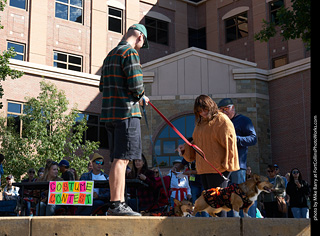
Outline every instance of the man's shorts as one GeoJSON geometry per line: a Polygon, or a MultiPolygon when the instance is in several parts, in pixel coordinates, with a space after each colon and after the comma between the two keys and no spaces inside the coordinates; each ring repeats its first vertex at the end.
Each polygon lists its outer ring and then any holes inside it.
{"type": "Polygon", "coordinates": [[[137,159],[141,159],[142,151],[141,137],[140,118],[135,117],[122,120],[110,122],[106,122],[105,126],[107,130],[111,163],[115,159],[132,160],[137,159]]]}

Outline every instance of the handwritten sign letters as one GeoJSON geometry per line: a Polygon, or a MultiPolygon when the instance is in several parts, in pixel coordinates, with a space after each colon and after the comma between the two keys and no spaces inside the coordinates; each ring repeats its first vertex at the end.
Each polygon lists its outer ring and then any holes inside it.
{"type": "Polygon", "coordinates": [[[73,205],[92,206],[93,196],[94,181],[50,181],[49,186],[49,192],[48,205],[73,205]]]}

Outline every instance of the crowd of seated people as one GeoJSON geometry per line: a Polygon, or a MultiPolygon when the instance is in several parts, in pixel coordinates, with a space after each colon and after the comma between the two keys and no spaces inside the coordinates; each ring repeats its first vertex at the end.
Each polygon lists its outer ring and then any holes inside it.
{"type": "MultiPolygon", "coordinates": [[[[49,190],[33,190],[25,189],[22,194],[18,187],[12,186],[15,178],[11,175],[6,176],[7,184],[3,191],[2,210],[5,204],[12,213],[15,209],[18,203],[23,204],[24,212],[16,212],[13,214],[30,216],[34,215],[41,216],[48,216],[65,214],[84,215],[93,215],[102,206],[108,205],[110,198],[110,188],[93,188],[93,202],[92,206],[72,206],[54,205],[48,204],[48,194],[49,190]],[[18,197],[23,195],[23,200],[18,197]]],[[[45,167],[42,167],[36,172],[34,168],[29,168],[26,173],[25,177],[20,183],[25,183],[59,181],[88,180],[86,181],[103,180],[108,180],[109,176],[102,171],[104,163],[104,157],[97,153],[94,153],[88,165],[88,172],[84,173],[78,178],[75,168],[70,168],[70,163],[66,160],[62,160],[58,163],[50,159],[46,161],[45,167]]],[[[129,187],[127,191],[128,205],[135,210],[143,211],[148,209],[154,205],[156,198],[155,194],[156,186],[156,179],[160,179],[158,169],[149,169],[145,156],[142,154],[142,159],[133,161],[131,169],[128,165],[126,179],[138,179],[147,184],[147,187],[141,186],[137,188],[129,187]]]]}
{"type": "MultiPolygon", "coordinates": [[[[54,205],[48,204],[48,196],[49,190],[33,190],[25,189],[22,194],[18,187],[12,186],[14,179],[12,175],[6,177],[7,184],[3,191],[3,201],[11,210],[16,207],[17,203],[22,203],[24,212],[19,215],[33,216],[31,215],[44,216],[48,216],[65,214],[84,215],[93,215],[97,213],[97,209],[107,205],[110,200],[110,188],[93,188],[93,202],[92,206],[72,206],[54,205]],[[18,197],[23,195],[23,200],[18,197]]],[[[103,172],[104,162],[104,157],[97,153],[94,153],[88,165],[88,172],[84,173],[78,178],[75,169],[70,167],[68,160],[62,160],[58,163],[50,159],[46,161],[45,167],[42,167],[36,172],[34,168],[29,168],[26,173],[25,177],[20,183],[32,183],[56,181],[63,181],[84,180],[88,181],[103,180],[108,180],[109,176],[103,172]]],[[[127,191],[128,205],[135,210],[139,209],[139,211],[146,210],[152,206],[156,199],[155,195],[156,179],[159,174],[157,169],[152,170],[148,168],[146,158],[142,154],[142,160],[136,160],[132,162],[132,169],[128,166],[126,179],[138,179],[147,184],[147,187],[143,186],[137,188],[129,187],[127,191]]]]}
{"type": "MultiPolygon", "coordinates": [[[[93,193],[93,205],[88,207],[54,205],[48,204],[48,190],[29,190],[25,189],[22,194],[18,187],[11,185],[15,182],[13,175],[8,175],[6,178],[6,185],[2,191],[2,201],[0,201],[0,209],[1,207],[0,215],[20,215],[33,216],[31,215],[48,216],[65,214],[90,215],[99,207],[109,202],[110,196],[110,192],[109,188],[94,188],[93,193]],[[24,212],[18,212],[17,207],[21,203],[23,205],[24,212]],[[24,195],[22,200],[20,196],[24,195]]],[[[79,179],[75,168],[70,168],[70,163],[66,160],[62,160],[58,163],[50,159],[47,160],[45,167],[41,167],[37,172],[37,176],[34,168],[30,168],[26,173],[25,178],[20,182],[23,183],[61,181],[88,180],[88,181],[95,180],[108,180],[109,176],[102,171],[104,163],[104,158],[96,152],[88,164],[88,172],[82,174],[79,179]]],[[[4,175],[3,169],[1,164],[1,175],[4,175]]]]}
{"type": "MultiPolygon", "coordinates": [[[[65,214],[80,215],[91,215],[102,214],[106,212],[110,198],[110,189],[106,187],[93,188],[93,202],[92,206],[74,206],[52,205],[48,204],[48,190],[30,190],[26,189],[22,192],[13,184],[15,180],[13,175],[10,174],[5,177],[6,184],[2,191],[2,201],[0,201],[0,215],[22,215],[31,216],[35,214],[41,216],[48,216],[65,214]],[[24,211],[20,212],[18,205],[21,204],[24,211]],[[19,198],[22,194],[24,199],[19,198]]],[[[270,182],[274,184],[276,191],[270,194],[263,194],[261,200],[264,206],[261,211],[261,217],[284,217],[307,218],[308,215],[310,188],[307,182],[302,179],[299,169],[295,168],[290,172],[287,182],[277,171],[278,165],[269,165],[267,172],[270,182]],[[276,201],[272,201],[280,190],[283,197],[285,198],[288,209],[286,213],[278,212],[276,201]]],[[[145,183],[146,186],[133,187],[128,186],[127,191],[127,204],[135,211],[147,211],[153,209],[161,199],[159,189],[163,188],[163,183],[160,177],[158,168],[149,169],[147,161],[143,153],[141,160],[134,160],[131,165],[131,169],[128,165],[126,179],[137,179],[145,183]]],[[[34,168],[29,168],[26,173],[25,178],[20,182],[25,183],[57,181],[69,181],[80,180],[87,181],[108,180],[109,176],[103,172],[104,162],[104,157],[97,153],[94,153],[88,165],[88,172],[84,173],[78,178],[77,174],[74,168],[70,168],[70,163],[66,160],[62,160],[58,163],[52,160],[47,160],[45,167],[41,167],[37,172],[34,168]]],[[[167,181],[169,186],[165,195],[162,191],[162,198],[169,198],[168,205],[174,206],[173,199],[176,198],[180,200],[185,199],[195,201],[201,192],[201,184],[199,181],[199,190],[195,191],[194,184],[197,176],[195,168],[185,169],[188,163],[175,160],[172,168],[166,176],[162,177],[167,181]]],[[[250,178],[250,171],[247,176],[250,178]]]]}

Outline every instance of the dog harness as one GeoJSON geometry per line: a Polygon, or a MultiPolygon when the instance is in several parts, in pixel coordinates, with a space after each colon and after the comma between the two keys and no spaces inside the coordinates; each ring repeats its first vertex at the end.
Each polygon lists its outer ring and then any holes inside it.
{"type": "Polygon", "coordinates": [[[214,208],[219,208],[225,206],[231,209],[232,209],[231,198],[231,194],[234,193],[238,195],[242,199],[243,203],[242,207],[240,209],[248,208],[252,203],[250,200],[241,189],[240,189],[238,184],[232,184],[225,188],[213,188],[206,190],[205,189],[202,193],[207,204],[214,208]]]}

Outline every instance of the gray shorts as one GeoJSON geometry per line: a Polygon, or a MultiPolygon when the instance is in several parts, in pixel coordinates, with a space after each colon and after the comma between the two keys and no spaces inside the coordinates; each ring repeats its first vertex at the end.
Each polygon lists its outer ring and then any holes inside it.
{"type": "Polygon", "coordinates": [[[141,137],[140,118],[133,117],[128,119],[110,122],[106,122],[105,126],[107,131],[108,137],[109,146],[110,154],[110,159],[112,163],[114,159],[132,160],[141,159],[142,150],[141,137]]]}

